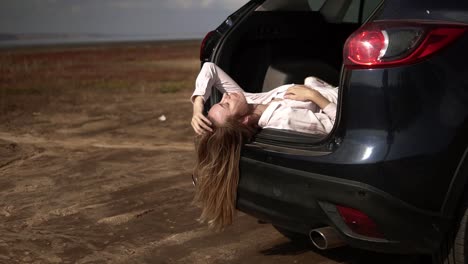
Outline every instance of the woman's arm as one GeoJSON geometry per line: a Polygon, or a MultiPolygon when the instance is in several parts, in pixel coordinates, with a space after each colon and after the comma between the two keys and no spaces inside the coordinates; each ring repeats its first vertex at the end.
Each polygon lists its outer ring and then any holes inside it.
{"type": "Polygon", "coordinates": [[[204,116],[203,112],[204,108],[204,101],[202,96],[196,96],[193,100],[193,114],[191,124],[195,132],[199,135],[201,135],[207,131],[213,131],[211,127],[210,127],[212,124],[208,118],[204,116]]]}
{"type": "Polygon", "coordinates": [[[202,67],[198,75],[196,80],[194,93],[193,93],[191,98],[193,103],[195,96],[202,96],[204,101],[207,101],[211,94],[212,86],[218,90],[222,93],[228,92],[230,93],[235,92],[244,93],[244,91],[231,77],[215,64],[210,62],[205,62],[202,67]]]}
{"type": "Polygon", "coordinates": [[[329,118],[334,123],[336,116],[336,103],[331,102],[318,91],[309,87],[302,85],[296,85],[289,88],[286,92],[284,96],[285,99],[289,99],[301,101],[311,101],[318,105],[329,118]]]}
{"type": "Polygon", "coordinates": [[[196,133],[200,135],[208,131],[212,131],[211,127],[212,123],[203,115],[204,103],[209,99],[213,86],[222,93],[229,92],[244,92],[242,88],[227,74],[223,70],[213,63],[209,62],[205,62],[197,77],[195,85],[195,89],[191,97],[191,100],[193,104],[193,113],[191,125],[196,133]]]}
{"type": "Polygon", "coordinates": [[[328,99],[324,97],[321,93],[316,90],[315,90],[303,85],[294,85],[287,90],[284,96],[285,99],[288,99],[300,101],[311,101],[318,105],[321,109],[324,109],[327,105],[331,103],[328,99]]]}

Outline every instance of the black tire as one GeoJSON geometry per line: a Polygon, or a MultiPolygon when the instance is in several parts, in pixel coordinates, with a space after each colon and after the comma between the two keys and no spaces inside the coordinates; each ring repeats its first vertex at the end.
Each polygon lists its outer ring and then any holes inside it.
{"type": "Polygon", "coordinates": [[[468,260],[467,256],[468,246],[467,226],[468,222],[468,208],[465,207],[464,211],[456,231],[449,234],[447,239],[443,242],[439,251],[434,257],[433,260],[434,264],[468,264],[468,260]]]}
{"type": "Polygon", "coordinates": [[[280,233],[287,238],[292,242],[296,244],[307,244],[307,245],[311,244],[311,242],[308,236],[308,235],[303,234],[292,231],[289,230],[279,226],[273,225],[274,228],[280,233]]]}

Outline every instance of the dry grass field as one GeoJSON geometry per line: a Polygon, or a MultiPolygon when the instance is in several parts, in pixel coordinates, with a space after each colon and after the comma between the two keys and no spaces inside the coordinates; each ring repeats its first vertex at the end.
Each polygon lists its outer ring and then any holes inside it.
{"type": "Polygon", "coordinates": [[[198,55],[199,41],[29,48],[0,51],[0,222],[0,263],[200,263],[323,263],[398,263],[387,257],[386,262],[363,256],[361,252],[345,248],[319,255],[310,247],[293,245],[280,235],[268,224],[258,224],[255,219],[240,213],[234,225],[221,233],[214,233],[196,221],[200,209],[192,206],[193,189],[190,174],[193,163],[193,132],[190,126],[192,108],[189,98],[199,66],[198,55]]]}
{"type": "Polygon", "coordinates": [[[52,48],[22,49],[10,51],[0,50],[0,113],[14,116],[49,111],[62,110],[63,105],[68,105],[72,112],[74,107],[83,108],[83,104],[94,103],[107,104],[119,103],[133,99],[130,97],[145,98],[153,98],[156,105],[158,99],[177,95],[181,98],[183,93],[191,91],[199,64],[197,57],[198,41],[192,42],[169,42],[156,45],[148,44],[103,46],[89,46],[69,48],[65,49],[60,47],[52,48]]]}

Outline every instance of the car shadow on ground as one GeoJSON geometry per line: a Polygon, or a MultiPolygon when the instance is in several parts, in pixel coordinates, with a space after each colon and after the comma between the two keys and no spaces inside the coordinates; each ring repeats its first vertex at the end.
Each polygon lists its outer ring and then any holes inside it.
{"type": "Polygon", "coordinates": [[[312,243],[306,242],[289,242],[280,243],[268,248],[260,251],[260,253],[267,256],[278,255],[292,255],[290,256],[299,255],[311,251],[317,254],[325,257],[338,263],[355,264],[373,264],[377,263],[384,264],[430,264],[430,259],[426,256],[420,256],[398,255],[379,253],[356,249],[349,247],[344,247],[326,250],[320,250],[313,246],[312,243]]]}

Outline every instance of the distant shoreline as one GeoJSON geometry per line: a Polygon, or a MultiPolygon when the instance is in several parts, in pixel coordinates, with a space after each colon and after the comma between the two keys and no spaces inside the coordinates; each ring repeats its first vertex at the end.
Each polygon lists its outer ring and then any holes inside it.
{"type": "Polygon", "coordinates": [[[180,41],[201,39],[203,34],[197,33],[190,33],[179,35],[160,34],[152,35],[129,35],[89,33],[19,33],[17,34],[5,32],[0,32],[0,49],[5,48],[28,47],[58,45],[62,46],[65,45],[87,45],[91,44],[93,45],[102,43],[107,46],[111,43],[120,43],[149,42],[172,41],[180,41]]]}
{"type": "Polygon", "coordinates": [[[51,48],[74,47],[91,47],[113,45],[126,45],[133,44],[137,45],[154,44],[161,44],[166,43],[171,44],[182,43],[201,42],[202,38],[190,38],[186,39],[158,39],[154,40],[150,39],[120,40],[102,40],[75,41],[71,40],[67,42],[54,41],[38,43],[34,43],[10,44],[0,42],[0,51],[5,50],[32,49],[30,48],[51,48]]]}

